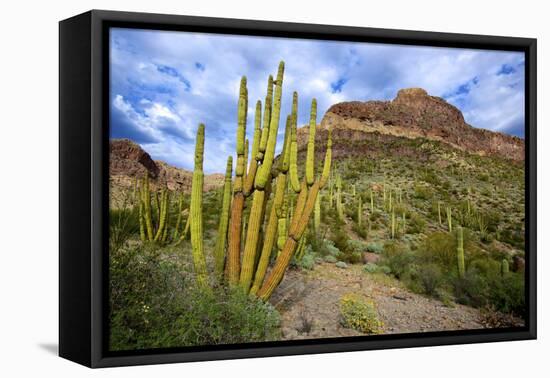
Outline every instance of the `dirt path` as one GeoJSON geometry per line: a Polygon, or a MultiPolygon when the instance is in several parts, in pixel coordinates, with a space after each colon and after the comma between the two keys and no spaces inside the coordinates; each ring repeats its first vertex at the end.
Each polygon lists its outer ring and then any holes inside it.
{"type": "Polygon", "coordinates": [[[362,295],[376,302],[380,320],[384,323],[383,334],[483,328],[478,310],[460,305],[449,307],[437,300],[412,293],[404,288],[399,282],[391,277],[376,273],[372,274],[364,272],[361,265],[349,265],[344,269],[329,263],[316,264],[313,271],[304,271],[292,270],[288,272],[280,286],[274,294],[271,301],[281,313],[283,339],[323,338],[362,335],[359,331],[345,328],[340,324],[339,301],[344,294],[351,292],[362,295]]]}

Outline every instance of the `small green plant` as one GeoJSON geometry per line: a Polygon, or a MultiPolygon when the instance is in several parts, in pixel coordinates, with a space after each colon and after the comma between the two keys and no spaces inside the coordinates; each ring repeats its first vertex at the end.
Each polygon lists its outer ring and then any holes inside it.
{"type": "Polygon", "coordinates": [[[340,300],[340,313],[342,317],[342,323],[344,327],[348,327],[367,334],[377,334],[382,332],[383,323],[378,319],[378,315],[375,303],[372,300],[368,300],[363,297],[356,294],[351,293],[343,296],[340,300]]]}
{"type": "Polygon", "coordinates": [[[378,271],[378,267],[376,264],[370,263],[368,263],[364,265],[363,270],[368,273],[374,273],[378,271]]]}

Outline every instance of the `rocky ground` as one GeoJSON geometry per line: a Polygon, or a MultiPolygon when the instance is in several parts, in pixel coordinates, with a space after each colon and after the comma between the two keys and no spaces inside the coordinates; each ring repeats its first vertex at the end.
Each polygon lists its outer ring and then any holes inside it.
{"type": "Polygon", "coordinates": [[[446,305],[440,301],[412,293],[406,289],[396,280],[391,277],[378,273],[365,273],[360,265],[349,265],[344,269],[330,263],[315,264],[313,271],[290,270],[270,301],[281,312],[283,339],[325,338],[362,335],[360,332],[343,327],[340,322],[339,301],[343,295],[351,292],[362,295],[376,303],[384,334],[420,332],[484,328],[483,316],[479,310],[458,304],[446,305]]]}

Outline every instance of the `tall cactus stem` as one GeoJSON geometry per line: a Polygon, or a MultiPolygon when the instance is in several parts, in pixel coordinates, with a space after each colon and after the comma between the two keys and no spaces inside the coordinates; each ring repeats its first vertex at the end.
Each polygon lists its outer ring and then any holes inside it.
{"type": "Polygon", "coordinates": [[[203,186],[204,180],[203,167],[203,163],[205,128],[204,124],[200,124],[197,132],[195,152],[195,160],[193,173],[190,212],[191,222],[190,220],[192,253],[195,271],[197,278],[197,282],[199,286],[206,287],[208,282],[206,262],[203,245],[203,225],[202,208],[203,186]]]}

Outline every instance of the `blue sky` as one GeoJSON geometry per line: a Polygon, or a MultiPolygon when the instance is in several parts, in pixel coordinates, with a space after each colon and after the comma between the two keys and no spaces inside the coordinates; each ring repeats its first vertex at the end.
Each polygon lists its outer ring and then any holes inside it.
{"type": "Polygon", "coordinates": [[[252,134],[255,104],[258,99],[264,100],[268,74],[275,74],[279,60],[285,61],[281,125],[288,114],[293,90],[299,93],[299,125],[308,123],[310,101],[314,96],[318,102],[318,123],[330,105],[344,101],[391,100],[401,88],[422,87],[432,95],[439,96],[461,109],[467,122],[473,126],[524,137],[524,53],[411,46],[207,34],[126,29],[112,29],[110,58],[111,80],[110,86],[111,138],[128,138],[140,144],[154,158],[182,168],[191,169],[193,165],[194,136],[199,122],[206,124],[205,172],[224,172],[227,155],[234,155],[238,89],[241,76],[246,75],[248,79],[249,103],[248,135],[252,134]]]}

